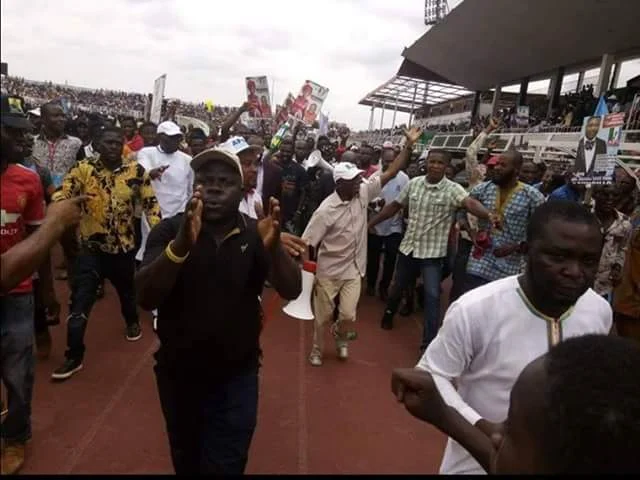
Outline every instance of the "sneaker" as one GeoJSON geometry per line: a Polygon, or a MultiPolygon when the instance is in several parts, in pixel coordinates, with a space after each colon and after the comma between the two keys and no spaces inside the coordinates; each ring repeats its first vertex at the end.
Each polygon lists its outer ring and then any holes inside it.
{"type": "Polygon", "coordinates": [[[141,328],[139,323],[133,323],[135,324],[127,325],[126,332],[126,339],[129,341],[135,341],[139,340],[142,336],[141,328]]]}
{"type": "Polygon", "coordinates": [[[25,454],[25,444],[17,442],[7,442],[2,451],[1,462],[1,475],[10,475],[18,473],[24,464],[25,454]]]}
{"type": "Polygon", "coordinates": [[[310,354],[309,359],[309,361],[312,366],[318,366],[316,367],[322,366],[323,362],[322,361],[322,357],[320,353],[316,351],[314,351],[310,354]]]}
{"type": "Polygon", "coordinates": [[[348,349],[347,345],[339,345],[338,347],[337,345],[337,350],[338,358],[341,360],[346,360],[348,357],[348,349]]]}
{"type": "Polygon", "coordinates": [[[52,379],[59,380],[64,380],[69,378],[82,369],[83,365],[81,360],[71,359],[67,358],[63,365],[54,371],[52,375],[52,379]]]}
{"type": "Polygon", "coordinates": [[[0,412],[1,416],[5,416],[8,412],[8,410],[5,406],[4,402],[0,400],[0,412]]]}
{"type": "Polygon", "coordinates": [[[38,357],[41,359],[46,359],[50,356],[52,341],[50,333],[48,329],[40,333],[36,334],[36,345],[38,357]]]}

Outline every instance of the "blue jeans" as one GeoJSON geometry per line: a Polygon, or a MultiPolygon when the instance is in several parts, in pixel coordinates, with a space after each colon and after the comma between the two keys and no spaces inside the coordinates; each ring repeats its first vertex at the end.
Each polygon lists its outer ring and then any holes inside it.
{"type": "Polygon", "coordinates": [[[3,439],[18,442],[25,442],[31,438],[31,407],[34,379],[35,362],[33,352],[34,340],[34,299],[31,293],[25,294],[11,294],[4,296],[0,296],[1,356],[1,375],[2,381],[7,390],[8,404],[8,413],[2,425],[1,434],[3,439]]]}
{"type": "Polygon", "coordinates": [[[248,460],[248,453],[257,421],[258,395],[258,371],[237,375],[221,382],[214,382],[199,378],[190,377],[156,364],[155,369],[158,391],[167,429],[174,469],[177,475],[220,474],[243,474],[248,460]]]}
{"type": "Polygon", "coordinates": [[[422,259],[417,259],[399,252],[396,267],[396,273],[395,280],[388,299],[385,315],[395,315],[401,299],[402,293],[411,283],[419,271],[422,275],[425,301],[422,342],[420,347],[424,350],[435,337],[439,328],[440,318],[440,285],[443,279],[443,274],[447,257],[422,259]]]}
{"type": "Polygon", "coordinates": [[[89,315],[97,299],[97,290],[104,278],[108,278],[116,290],[119,297],[122,315],[128,325],[138,323],[138,317],[134,286],[135,266],[135,252],[112,254],[100,252],[81,252],[75,260],[73,268],[71,303],[67,329],[67,341],[68,349],[66,353],[67,358],[78,360],[82,360],[85,352],[84,338],[89,315]]]}

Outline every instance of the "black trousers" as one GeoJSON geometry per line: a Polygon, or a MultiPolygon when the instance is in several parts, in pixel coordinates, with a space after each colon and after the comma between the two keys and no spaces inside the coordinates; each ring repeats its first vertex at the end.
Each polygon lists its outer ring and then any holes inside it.
{"type": "Polygon", "coordinates": [[[174,470],[177,475],[222,474],[238,475],[243,474],[247,463],[249,450],[257,421],[259,383],[257,369],[217,382],[187,375],[160,365],[154,367],[160,401],[166,424],[174,470]]]}
{"type": "Polygon", "coordinates": [[[84,338],[89,315],[97,299],[97,289],[103,279],[108,278],[116,290],[120,301],[121,311],[127,325],[138,323],[138,316],[134,285],[135,265],[135,251],[117,254],[112,254],[101,252],[89,252],[83,251],[76,258],[73,271],[71,302],[70,313],[68,318],[67,339],[68,349],[66,353],[67,358],[82,360],[85,351],[84,338]]]}
{"type": "Polygon", "coordinates": [[[465,291],[466,270],[469,256],[473,248],[473,243],[469,240],[459,237],[458,240],[458,246],[453,263],[453,270],[452,274],[453,284],[450,292],[449,303],[451,304],[461,296],[465,291]]]}
{"type": "Polygon", "coordinates": [[[398,250],[403,237],[401,233],[393,233],[387,236],[381,236],[369,233],[368,237],[367,262],[367,284],[369,288],[375,288],[378,277],[380,261],[380,257],[384,247],[384,256],[382,276],[379,284],[380,290],[388,290],[392,280],[395,267],[398,250]]]}

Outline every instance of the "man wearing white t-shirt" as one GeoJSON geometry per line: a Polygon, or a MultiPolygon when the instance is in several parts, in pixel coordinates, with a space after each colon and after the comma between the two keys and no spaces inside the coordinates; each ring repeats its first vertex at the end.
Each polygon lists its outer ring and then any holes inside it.
{"type": "MultiPolygon", "coordinates": [[[[137,161],[149,174],[156,197],[161,210],[162,219],[169,218],[183,212],[193,192],[194,174],[190,165],[191,157],[179,150],[183,135],[178,125],[170,121],[166,121],[159,124],[157,128],[157,135],[158,145],[142,148],[137,154],[137,161]]],[[[141,217],[141,245],[136,255],[136,261],[141,262],[144,254],[147,238],[151,229],[144,215],[141,217]]],[[[153,311],[155,328],[156,311],[153,311]]]]}
{"type": "MultiPolygon", "coordinates": [[[[502,428],[499,423],[506,420],[512,386],[525,366],[565,338],[589,334],[608,334],[612,325],[612,312],[608,303],[591,289],[598,268],[603,239],[598,220],[580,204],[561,200],[544,204],[536,209],[530,219],[527,235],[528,260],[526,272],[520,276],[512,276],[489,283],[465,294],[452,304],[446,314],[442,327],[416,367],[431,374],[445,402],[454,408],[467,420],[488,435],[502,428]]],[[[449,438],[440,470],[441,474],[483,474],[485,470],[457,443],[449,438]]]]}
{"type": "MultiPolygon", "coordinates": [[[[193,171],[190,166],[191,157],[178,149],[183,136],[178,125],[170,121],[166,121],[157,126],[158,145],[142,148],[137,155],[137,161],[149,174],[153,188],[161,210],[162,218],[172,217],[184,211],[187,203],[192,194],[193,186],[193,171]]],[[[142,246],[135,259],[141,260],[143,255],[147,236],[149,232],[149,226],[143,217],[142,228],[142,246]]]]}

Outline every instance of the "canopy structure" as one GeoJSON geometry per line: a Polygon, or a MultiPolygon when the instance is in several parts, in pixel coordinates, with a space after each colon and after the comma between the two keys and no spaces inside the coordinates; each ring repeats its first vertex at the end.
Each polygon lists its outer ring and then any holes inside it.
{"type": "Polygon", "coordinates": [[[404,60],[397,75],[463,86],[469,90],[480,91],[516,83],[527,77],[532,81],[549,78],[549,74],[563,66],[566,74],[599,66],[604,54],[614,55],[619,62],[640,54],[640,1],[618,0],[505,0],[471,1],[466,0],[403,52],[404,60]]]}
{"type": "Polygon", "coordinates": [[[408,76],[395,76],[366,95],[358,104],[374,107],[378,107],[408,113],[413,113],[425,105],[432,105],[464,96],[474,93],[465,88],[438,81],[428,81],[408,76]]]}

